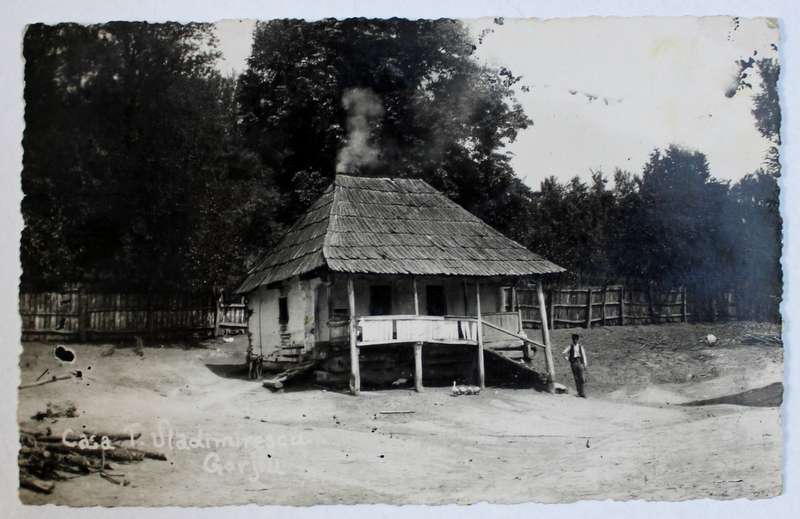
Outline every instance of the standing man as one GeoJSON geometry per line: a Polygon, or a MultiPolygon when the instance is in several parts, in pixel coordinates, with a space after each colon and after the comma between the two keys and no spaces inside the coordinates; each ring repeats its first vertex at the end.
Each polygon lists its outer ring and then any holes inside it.
{"type": "Polygon", "coordinates": [[[572,334],[572,344],[567,347],[562,353],[565,359],[570,362],[571,368],[575,381],[578,394],[579,397],[586,398],[585,389],[585,369],[587,364],[585,351],[582,345],[578,343],[580,336],[577,334],[572,334]]]}

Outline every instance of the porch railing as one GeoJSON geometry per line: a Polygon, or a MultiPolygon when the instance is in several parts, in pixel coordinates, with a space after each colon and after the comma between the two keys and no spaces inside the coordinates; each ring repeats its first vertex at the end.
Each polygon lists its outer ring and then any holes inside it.
{"type": "MultiPolygon", "coordinates": [[[[477,344],[477,318],[473,316],[382,315],[357,317],[358,345],[372,345],[392,343],[431,342],[477,344]]],[[[518,334],[521,330],[518,313],[491,313],[482,315],[484,323],[484,341],[488,343],[513,339],[505,330],[518,334]]],[[[349,321],[345,320],[329,321],[330,337],[332,341],[349,339],[349,321]]]]}

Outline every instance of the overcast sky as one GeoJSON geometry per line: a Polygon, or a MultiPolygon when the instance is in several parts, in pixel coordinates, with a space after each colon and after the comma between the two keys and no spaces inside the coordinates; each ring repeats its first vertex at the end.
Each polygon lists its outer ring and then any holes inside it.
{"type": "MultiPolygon", "coordinates": [[[[729,99],[724,94],[737,75],[737,59],[777,57],[773,44],[779,44],[779,29],[768,19],[734,19],[723,16],[702,18],[584,18],[540,20],[506,18],[500,26],[491,19],[467,21],[475,35],[488,28],[476,58],[488,64],[510,68],[530,90],[517,89],[518,98],[534,123],[507,149],[514,154],[513,169],[534,189],[550,174],[565,182],[576,175],[588,180],[592,170],[601,170],[610,178],[617,167],[639,174],[654,148],[663,149],[674,143],[706,153],[713,177],[735,181],[759,168],[769,143],[756,132],[751,112],[753,91],[743,91],[729,99]]],[[[229,20],[218,24],[218,35],[224,59],[219,67],[226,71],[241,71],[249,54],[253,20],[229,20]]]]}

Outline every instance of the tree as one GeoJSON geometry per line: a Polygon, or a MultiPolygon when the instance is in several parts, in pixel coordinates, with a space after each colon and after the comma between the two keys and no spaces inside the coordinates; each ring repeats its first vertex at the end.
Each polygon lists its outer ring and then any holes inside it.
{"type": "Polygon", "coordinates": [[[257,25],[252,54],[241,80],[240,99],[245,142],[274,174],[274,183],[282,195],[281,211],[288,223],[331,182],[337,171],[363,175],[422,178],[489,223],[507,225],[506,209],[524,204],[514,196],[528,196],[511,171],[508,157],[499,150],[530,122],[513,96],[512,86],[520,79],[507,70],[483,68],[471,57],[476,47],[463,24],[453,20],[376,20],[354,19],[321,21],[277,20],[257,25]]]}
{"type": "Polygon", "coordinates": [[[22,207],[26,225],[22,238],[23,283],[43,285],[72,281],[112,282],[134,288],[200,289],[224,284],[247,252],[245,240],[258,210],[269,214],[269,192],[258,157],[240,147],[235,122],[235,82],[221,77],[212,65],[217,55],[209,25],[114,23],[92,26],[31,24],[24,38],[26,119],[22,181],[25,196],[22,207]]]}
{"type": "Polygon", "coordinates": [[[733,244],[720,231],[729,211],[728,184],[711,178],[705,155],[696,151],[688,150],[672,145],[664,152],[655,149],[644,169],[641,184],[642,205],[640,213],[642,234],[640,239],[641,271],[644,277],[667,287],[684,285],[697,292],[710,295],[730,286],[733,259],[735,251],[733,244]]]}

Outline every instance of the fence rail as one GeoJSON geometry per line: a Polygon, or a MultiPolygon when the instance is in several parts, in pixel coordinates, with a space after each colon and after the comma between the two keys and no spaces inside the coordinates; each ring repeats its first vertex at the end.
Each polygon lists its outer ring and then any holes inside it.
{"type": "MultiPolygon", "coordinates": [[[[545,289],[544,293],[547,319],[550,329],[579,327],[588,328],[596,326],[671,323],[745,319],[772,321],[780,319],[776,297],[763,295],[764,303],[754,311],[751,304],[740,304],[734,291],[723,292],[716,297],[702,299],[683,288],[666,290],[650,289],[642,290],[628,289],[620,285],[600,287],[565,287],[545,289]]],[[[542,328],[536,289],[520,288],[517,292],[517,303],[524,328],[542,328]]]]}
{"type": "Polygon", "coordinates": [[[151,339],[202,338],[223,335],[242,333],[247,330],[247,308],[243,299],[237,302],[226,302],[212,294],[169,294],[107,293],[93,292],[80,288],[70,288],[58,292],[20,293],[19,310],[22,322],[22,340],[103,340],[131,338],[138,336],[151,339]]]}

